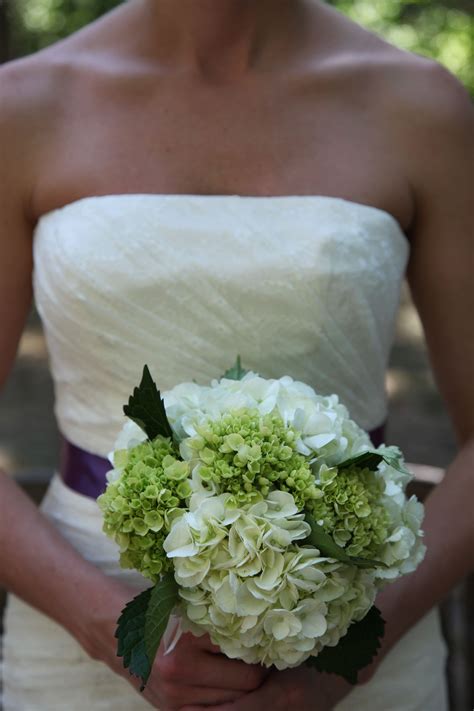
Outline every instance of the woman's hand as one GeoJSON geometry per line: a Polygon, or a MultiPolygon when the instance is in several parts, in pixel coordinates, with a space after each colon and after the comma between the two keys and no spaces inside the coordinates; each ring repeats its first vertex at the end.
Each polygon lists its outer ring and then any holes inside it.
{"type": "MultiPolygon", "coordinates": [[[[241,661],[228,659],[211,642],[207,635],[198,638],[189,633],[182,635],[172,652],[165,654],[163,648],[159,649],[152,671],[143,695],[153,706],[161,711],[177,711],[191,706],[199,708],[230,703],[236,701],[244,696],[257,690],[269,673],[260,666],[247,664],[241,661]]],[[[80,642],[91,657],[104,662],[115,672],[123,677],[139,690],[140,682],[123,667],[122,660],[116,653],[117,642],[114,636],[118,617],[125,605],[137,592],[111,581],[110,600],[102,615],[98,609],[88,626],[89,632],[80,642]]]]}
{"type": "MultiPolygon", "coordinates": [[[[332,711],[338,702],[346,696],[353,687],[342,679],[333,675],[320,674],[306,667],[302,666],[297,668],[283,671],[273,670],[258,689],[241,697],[234,702],[222,704],[215,707],[214,711],[261,711],[265,709],[273,711],[286,711],[291,708],[300,711],[332,711]]],[[[200,711],[199,705],[193,704],[180,709],[182,711],[200,711]]]]}
{"type": "Polygon", "coordinates": [[[159,650],[145,695],[162,711],[180,710],[191,706],[200,707],[231,703],[258,689],[268,674],[261,666],[247,664],[241,661],[228,659],[210,641],[208,635],[198,638],[188,633],[182,636],[173,651],[166,655],[159,650]]]}

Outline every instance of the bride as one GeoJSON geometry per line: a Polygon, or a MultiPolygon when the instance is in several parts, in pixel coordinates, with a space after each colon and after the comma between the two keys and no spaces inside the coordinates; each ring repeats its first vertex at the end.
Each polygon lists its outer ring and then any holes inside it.
{"type": "Polygon", "coordinates": [[[443,677],[445,652],[434,607],[473,566],[474,441],[472,247],[469,231],[471,106],[459,82],[436,63],[398,50],[317,0],[130,0],[70,38],[0,69],[0,250],[1,378],[7,377],[34,291],[46,332],[56,393],[56,415],[65,440],[66,461],[38,511],[7,476],[0,478],[0,583],[11,591],[5,622],[3,681],[5,711],[178,709],[190,711],[213,705],[218,711],[272,709],[439,711],[448,708],[443,677]],[[438,382],[457,431],[460,449],[443,482],[428,501],[425,526],[428,555],[419,570],[386,590],[378,600],[388,624],[382,651],[355,689],[331,676],[300,669],[273,673],[223,657],[207,638],[182,637],[172,654],[159,654],[145,695],[141,695],[115,655],[114,623],[130,593],[147,585],[135,572],[118,570],[118,552],[102,533],[99,511],[83,480],[93,462],[103,462],[122,423],[121,408],[146,361],[163,389],[193,378],[202,384],[219,375],[240,351],[246,366],[269,378],[289,374],[324,392],[337,392],[361,426],[374,431],[386,417],[384,377],[401,282],[406,272],[422,320],[438,382]]]}

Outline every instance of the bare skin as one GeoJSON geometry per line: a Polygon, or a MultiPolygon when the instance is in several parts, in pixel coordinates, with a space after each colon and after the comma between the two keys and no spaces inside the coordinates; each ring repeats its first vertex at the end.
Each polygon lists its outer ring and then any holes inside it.
{"type": "MultiPolygon", "coordinates": [[[[423,323],[438,383],[456,427],[460,448],[445,480],[428,502],[425,530],[430,553],[418,572],[390,587],[379,600],[389,624],[381,658],[400,637],[473,567],[474,533],[470,505],[474,491],[474,396],[469,366],[474,360],[472,276],[472,239],[470,235],[472,163],[472,111],[467,93],[449,73],[431,61],[397,50],[319,2],[205,0],[133,0],[56,46],[0,68],[0,380],[6,380],[31,302],[32,235],[38,216],[84,196],[123,193],[178,193],[264,195],[306,194],[335,196],[385,209],[397,219],[412,243],[407,276],[423,323]]],[[[129,593],[84,561],[59,536],[10,481],[0,478],[0,582],[65,626],[91,654],[120,673],[112,633],[116,617],[129,593]],[[21,520],[21,536],[14,525],[21,520]]],[[[264,676],[260,670],[217,657],[211,644],[184,637],[175,655],[159,656],[146,695],[160,709],[196,709],[209,702],[221,711],[271,707],[328,710],[349,691],[344,683],[296,670],[264,676]],[[216,661],[221,665],[220,688],[212,686],[216,661]]]]}
{"type": "MultiPolygon", "coordinates": [[[[41,132],[30,188],[30,209],[32,218],[83,195],[127,192],[275,194],[331,194],[382,207],[393,213],[408,228],[413,215],[413,198],[398,134],[406,117],[392,114],[399,96],[387,94],[386,83],[407,83],[409,71],[429,72],[428,63],[398,51],[324,7],[306,7],[292,19],[293,37],[281,47],[280,34],[287,29],[288,2],[280,2],[282,15],[267,10],[284,24],[277,24],[270,39],[261,39],[257,29],[250,30],[263,45],[253,58],[250,39],[238,37],[230,48],[216,44],[205,67],[186,48],[162,46],[157,18],[151,28],[144,25],[144,10],[154,3],[131,3],[61,44],[11,66],[11,75],[17,72],[24,92],[35,92],[45,107],[45,116],[37,118],[41,132]]],[[[228,40],[221,27],[212,27],[216,35],[228,40]]]]}

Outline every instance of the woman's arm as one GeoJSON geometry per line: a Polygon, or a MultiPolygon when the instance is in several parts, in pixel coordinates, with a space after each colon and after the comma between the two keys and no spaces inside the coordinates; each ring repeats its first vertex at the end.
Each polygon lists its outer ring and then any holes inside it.
{"type": "MultiPolygon", "coordinates": [[[[133,593],[83,559],[5,473],[0,472],[0,584],[54,620],[71,633],[91,656],[106,663],[115,671],[130,679],[116,655],[115,627],[118,615],[133,593]]],[[[57,103],[61,95],[46,66],[37,68],[27,60],[26,71],[15,64],[0,69],[0,386],[4,383],[11,367],[31,303],[32,291],[32,222],[29,208],[36,174],[48,170],[48,137],[61,108],[57,103]]],[[[263,670],[219,656],[206,638],[198,640],[185,634],[172,657],[159,654],[145,695],[153,705],[162,710],[181,706],[192,699],[202,704],[223,702],[237,698],[245,691],[256,689],[263,677],[263,670]]]]}
{"type": "MultiPolygon", "coordinates": [[[[106,598],[112,599],[116,589],[96,569],[86,563],[59,535],[9,477],[0,473],[0,585],[12,590],[30,604],[42,611],[64,626],[86,646],[88,620],[76,611],[97,613],[106,598]]],[[[0,385],[4,383],[13,362],[32,298],[32,227],[28,212],[29,190],[33,183],[34,162],[35,153],[32,136],[38,126],[29,123],[28,117],[34,97],[26,98],[23,91],[25,87],[17,72],[2,68],[0,75],[0,379],[0,385]]]]}
{"type": "MultiPolygon", "coordinates": [[[[65,627],[92,654],[105,656],[105,647],[91,636],[92,629],[99,631],[106,621],[108,607],[119,613],[124,599],[124,591],[81,558],[40,513],[29,499],[4,472],[0,472],[0,584],[65,627]]],[[[47,136],[41,121],[47,112],[44,100],[38,104],[31,86],[38,79],[33,76],[26,83],[21,70],[3,66],[0,71],[0,385],[4,384],[12,365],[32,299],[32,224],[29,214],[29,202],[37,154],[36,143],[40,135],[47,136]]],[[[111,657],[113,640],[109,644],[111,657]]]]}
{"type": "Polygon", "coordinates": [[[442,483],[437,486],[426,503],[425,533],[427,556],[418,571],[386,589],[380,601],[389,622],[386,645],[387,649],[432,606],[442,601],[452,587],[474,568],[474,517],[472,509],[474,498],[474,158],[474,110],[467,94],[446,70],[434,66],[430,84],[419,89],[425,94],[421,98],[426,116],[419,120],[426,123],[424,131],[419,130],[418,146],[414,145],[412,179],[416,189],[416,219],[411,238],[412,246],[407,278],[423,325],[435,378],[453,422],[459,445],[459,452],[447,471],[442,483]]]}
{"type": "Polygon", "coordinates": [[[127,598],[127,591],[120,585],[107,578],[97,569],[82,558],[60,535],[33,503],[5,473],[0,472],[0,586],[12,591],[32,606],[43,612],[68,630],[92,656],[101,656],[101,641],[94,639],[93,629],[100,637],[102,625],[109,625],[113,637],[112,620],[108,608],[114,609],[118,615],[127,598]]]}

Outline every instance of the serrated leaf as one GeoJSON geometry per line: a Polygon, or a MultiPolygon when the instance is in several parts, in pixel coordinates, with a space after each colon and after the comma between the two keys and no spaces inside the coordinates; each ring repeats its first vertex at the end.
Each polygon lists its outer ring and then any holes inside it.
{"type": "Polygon", "coordinates": [[[306,514],[305,519],[311,528],[311,533],[305,541],[320,550],[321,554],[325,557],[333,558],[347,564],[361,568],[387,567],[385,563],[378,561],[372,559],[348,555],[346,551],[334,541],[332,537],[326,532],[322,526],[317,523],[313,516],[306,514]]]}
{"type": "Polygon", "coordinates": [[[362,620],[351,625],[346,634],[335,647],[326,647],[315,657],[311,657],[305,662],[309,666],[315,668],[320,672],[333,673],[343,677],[351,684],[356,684],[359,671],[369,665],[379,650],[384,633],[385,623],[378,608],[373,606],[362,620]]]}
{"type": "Polygon", "coordinates": [[[151,441],[157,436],[161,435],[172,439],[173,435],[172,429],[167,417],[163,399],[152,378],[147,365],[145,365],[143,371],[142,378],[139,386],[134,388],[133,394],[129,399],[128,404],[124,406],[123,410],[126,416],[137,424],[146,434],[151,441]]]}
{"type": "Polygon", "coordinates": [[[148,678],[151,668],[145,645],[145,625],[146,613],[153,588],[148,588],[127,603],[118,620],[115,636],[118,640],[117,651],[117,656],[123,657],[123,666],[129,669],[129,673],[144,680],[148,678]]]}
{"type": "Polygon", "coordinates": [[[241,362],[240,355],[238,355],[234,366],[226,371],[222,377],[225,378],[235,380],[241,380],[245,376],[248,371],[241,367],[241,362]]]}
{"type": "Polygon", "coordinates": [[[166,629],[171,614],[179,599],[178,590],[178,585],[175,580],[173,573],[170,572],[163,576],[151,591],[150,599],[146,613],[144,642],[147,656],[150,661],[150,666],[152,666],[163,635],[166,629]]]}
{"type": "Polygon", "coordinates": [[[153,587],[147,589],[128,602],[120,615],[115,635],[118,640],[117,651],[117,656],[123,657],[123,666],[129,669],[130,674],[138,677],[142,680],[141,691],[146,686],[161,639],[166,629],[170,615],[178,600],[178,586],[172,573],[168,573],[153,587]]]}

